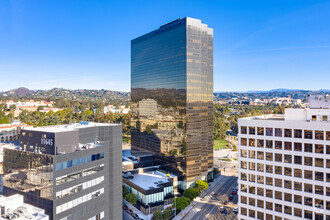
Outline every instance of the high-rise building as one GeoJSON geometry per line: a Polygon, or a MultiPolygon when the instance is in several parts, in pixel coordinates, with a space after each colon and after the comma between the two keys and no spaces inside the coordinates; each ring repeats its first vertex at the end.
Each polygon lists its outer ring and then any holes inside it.
{"type": "Polygon", "coordinates": [[[170,170],[177,173],[183,177],[182,188],[188,187],[197,179],[206,179],[209,173],[212,179],[213,157],[213,30],[199,20],[187,17],[182,19],[178,19],[162,26],[158,29],[146,34],[131,41],[131,78],[132,124],[131,136],[132,140],[132,149],[150,152],[170,170]]]}
{"type": "Polygon", "coordinates": [[[121,164],[122,150],[122,142],[121,125],[82,122],[78,124],[21,129],[21,135],[20,149],[4,149],[4,195],[9,196],[15,194],[20,194],[24,196],[24,202],[34,205],[45,210],[47,215],[53,220],[98,219],[122,219],[122,168],[121,164]]]}
{"type": "Polygon", "coordinates": [[[286,109],[285,115],[269,115],[238,119],[239,133],[239,178],[238,183],[240,188],[239,193],[239,219],[330,219],[330,101],[330,95],[313,95],[308,97],[310,107],[305,109],[299,108],[286,109]]]}

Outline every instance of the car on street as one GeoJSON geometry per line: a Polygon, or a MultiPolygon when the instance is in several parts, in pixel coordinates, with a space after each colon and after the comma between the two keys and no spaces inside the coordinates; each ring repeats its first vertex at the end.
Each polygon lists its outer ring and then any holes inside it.
{"type": "Polygon", "coordinates": [[[220,209],[220,212],[224,212],[225,210],[226,209],[222,206],[220,209]]]}
{"type": "Polygon", "coordinates": [[[235,190],[236,189],[237,192],[239,190],[239,186],[236,186],[235,190]]]}
{"type": "Polygon", "coordinates": [[[233,212],[238,213],[238,207],[235,207],[233,210],[233,212]]]}
{"type": "Polygon", "coordinates": [[[235,191],[234,189],[232,192],[232,195],[236,195],[237,193],[236,189],[235,191]]]}
{"type": "Polygon", "coordinates": [[[229,200],[231,200],[235,197],[232,195],[231,195],[229,196],[229,200]]]}
{"type": "Polygon", "coordinates": [[[128,213],[132,215],[133,213],[134,212],[130,209],[128,209],[128,213]]]}
{"type": "Polygon", "coordinates": [[[228,201],[226,201],[228,200],[224,201],[224,205],[227,205],[228,201]]]}

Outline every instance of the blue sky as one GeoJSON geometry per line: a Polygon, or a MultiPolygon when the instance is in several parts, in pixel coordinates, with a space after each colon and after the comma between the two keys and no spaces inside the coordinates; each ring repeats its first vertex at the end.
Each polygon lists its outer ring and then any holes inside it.
{"type": "Polygon", "coordinates": [[[277,88],[314,89],[330,89],[330,1],[320,0],[204,0],[179,0],[133,0],[129,1],[81,0],[0,0],[0,92],[22,86],[32,89],[49,89],[55,87],[75,89],[79,88],[130,91],[130,40],[153,30],[166,23],[181,17],[189,16],[200,19],[214,29],[214,91],[225,91],[267,90],[277,88]]]}

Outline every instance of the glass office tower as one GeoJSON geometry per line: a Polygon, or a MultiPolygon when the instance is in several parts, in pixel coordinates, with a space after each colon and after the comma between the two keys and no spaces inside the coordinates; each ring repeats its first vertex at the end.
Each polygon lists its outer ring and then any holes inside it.
{"type": "Polygon", "coordinates": [[[183,176],[185,181],[183,188],[189,187],[196,179],[206,179],[209,171],[213,169],[213,30],[199,20],[188,18],[179,19],[162,26],[158,29],[135,39],[131,43],[131,89],[132,127],[131,131],[132,139],[132,149],[146,151],[152,153],[170,170],[183,176]]]}

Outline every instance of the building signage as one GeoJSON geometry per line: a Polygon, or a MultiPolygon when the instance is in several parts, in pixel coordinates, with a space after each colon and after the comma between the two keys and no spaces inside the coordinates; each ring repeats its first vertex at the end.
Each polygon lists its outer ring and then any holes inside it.
{"type": "Polygon", "coordinates": [[[53,139],[42,138],[41,140],[41,144],[46,145],[51,145],[52,146],[54,142],[53,139]]]}

